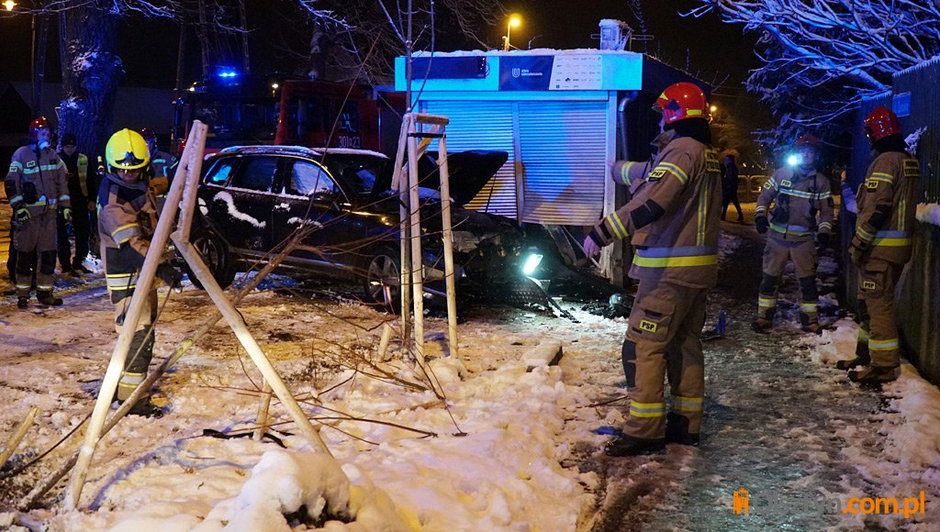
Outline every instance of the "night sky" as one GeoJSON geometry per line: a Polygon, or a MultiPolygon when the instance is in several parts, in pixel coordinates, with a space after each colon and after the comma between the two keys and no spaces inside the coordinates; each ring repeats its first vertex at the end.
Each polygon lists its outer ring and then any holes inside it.
{"type": "MultiPolygon", "coordinates": [[[[728,78],[729,88],[739,87],[748,69],[758,65],[753,53],[753,39],[742,37],[740,27],[723,24],[713,15],[698,19],[680,17],[676,11],[686,11],[697,3],[691,0],[657,1],[645,0],[643,10],[647,31],[656,38],[648,43],[635,43],[634,50],[644,51],[644,45],[649,52],[689,71],[707,83],[728,78]]],[[[590,36],[599,32],[597,22],[604,17],[623,20],[639,31],[640,25],[629,7],[629,0],[595,0],[587,3],[568,0],[506,0],[506,8],[523,16],[524,23],[512,32],[512,43],[519,48],[526,48],[531,39],[533,47],[578,48],[598,47],[598,41],[590,36]]],[[[178,31],[176,24],[161,20],[137,21],[122,25],[121,54],[125,62],[127,84],[170,88],[175,80],[178,31]]],[[[30,21],[28,16],[10,16],[3,13],[0,18],[0,79],[25,80],[29,78],[30,21]]],[[[287,65],[277,63],[286,54],[278,53],[284,43],[283,20],[279,31],[263,21],[253,34],[252,60],[256,70],[286,69],[287,65]]],[[[57,33],[52,22],[47,64],[47,79],[57,82],[59,69],[57,33]]],[[[258,20],[262,14],[269,15],[276,2],[263,2],[263,9],[258,8],[259,2],[249,2],[249,19],[258,20]]],[[[501,26],[480,32],[494,48],[499,47],[506,28],[501,26]]],[[[199,49],[193,45],[186,76],[198,76],[199,49]]],[[[448,32],[442,27],[438,34],[448,32]]]]}

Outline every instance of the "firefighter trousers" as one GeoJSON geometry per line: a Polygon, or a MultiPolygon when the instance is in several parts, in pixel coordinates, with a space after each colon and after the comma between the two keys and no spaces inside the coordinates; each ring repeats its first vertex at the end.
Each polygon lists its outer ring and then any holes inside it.
{"type": "MultiPolygon", "coordinates": [[[[116,394],[116,400],[125,401],[145,378],[151,361],[154,342],[154,331],[152,325],[156,319],[157,303],[157,290],[151,290],[145,301],[125,362],[123,371],[116,394]]],[[[132,291],[127,291],[127,296],[113,302],[115,315],[115,330],[120,333],[131,299],[132,291]]]]}
{"type": "Polygon", "coordinates": [[[666,404],[664,394],[664,379],[668,378],[672,395],[671,414],[684,417],[687,422],[688,433],[696,435],[700,432],[704,391],[704,362],[701,339],[701,332],[705,321],[707,289],[686,287],[670,283],[641,280],[629,321],[629,326],[623,351],[623,359],[630,399],[629,415],[622,432],[632,437],[649,440],[663,440],[666,427],[666,404]]]}
{"type": "Polygon", "coordinates": [[[35,277],[36,292],[46,292],[51,293],[54,287],[54,278],[56,239],[56,218],[54,212],[45,212],[25,222],[17,223],[13,233],[13,241],[17,254],[15,277],[17,297],[28,297],[35,277]]]}
{"type": "Polygon", "coordinates": [[[797,241],[779,239],[771,235],[767,239],[763,254],[762,275],[759,291],[758,316],[771,321],[776,308],[778,285],[787,262],[792,260],[801,291],[800,314],[801,322],[803,326],[818,322],[818,295],[816,285],[817,254],[814,239],[797,241]]]}
{"type": "MultiPolygon", "coordinates": [[[[893,368],[900,366],[899,338],[894,305],[894,291],[903,269],[903,264],[897,264],[879,259],[869,258],[859,268],[859,288],[858,292],[860,316],[858,343],[866,345],[872,367],[893,368]]],[[[859,345],[856,352],[865,352],[864,345],[859,345]]]]}

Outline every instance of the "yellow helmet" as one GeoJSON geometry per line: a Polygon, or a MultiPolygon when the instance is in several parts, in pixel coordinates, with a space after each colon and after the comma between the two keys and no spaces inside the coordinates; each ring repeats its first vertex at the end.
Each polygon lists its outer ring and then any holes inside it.
{"type": "Polygon", "coordinates": [[[119,170],[132,170],[145,167],[150,161],[149,149],[147,143],[138,132],[125,128],[113,134],[106,145],[105,153],[107,164],[119,170]]]}

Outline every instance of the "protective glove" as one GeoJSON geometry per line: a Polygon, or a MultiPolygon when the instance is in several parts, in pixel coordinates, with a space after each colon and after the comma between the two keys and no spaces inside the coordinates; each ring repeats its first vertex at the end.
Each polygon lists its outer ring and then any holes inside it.
{"type": "Polygon", "coordinates": [[[66,207],[62,209],[62,214],[63,218],[66,223],[71,223],[72,221],[72,212],[71,208],[66,207]]]}
{"type": "Polygon", "coordinates": [[[829,233],[821,232],[816,235],[816,239],[819,249],[825,249],[829,247],[831,236],[829,233]]]}
{"type": "Polygon", "coordinates": [[[858,236],[854,236],[850,244],[848,250],[850,258],[853,264],[860,265],[868,251],[868,243],[863,241],[858,236]]]}
{"type": "Polygon", "coordinates": [[[582,248],[585,254],[588,258],[592,258],[598,254],[600,250],[599,246],[596,243],[590,236],[586,236],[582,246],[582,248]]]}
{"type": "Polygon", "coordinates": [[[15,220],[19,223],[25,223],[31,219],[31,215],[28,209],[25,205],[21,205],[15,209],[15,220]]]}
{"type": "Polygon", "coordinates": [[[162,263],[157,266],[156,276],[171,289],[175,289],[179,288],[183,273],[179,269],[172,265],[167,263],[162,263]]]}
{"type": "Polygon", "coordinates": [[[769,226],[769,222],[766,216],[759,216],[755,218],[755,223],[756,229],[758,233],[763,234],[767,233],[769,226]]]}
{"type": "Polygon", "coordinates": [[[169,181],[167,177],[154,177],[149,180],[149,186],[150,190],[153,195],[158,196],[163,195],[167,193],[169,189],[169,181]]]}

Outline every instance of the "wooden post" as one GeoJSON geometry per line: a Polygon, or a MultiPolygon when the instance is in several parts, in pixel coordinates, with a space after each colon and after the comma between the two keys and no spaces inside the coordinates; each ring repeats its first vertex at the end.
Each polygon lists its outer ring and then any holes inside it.
{"type": "Polygon", "coordinates": [[[425,365],[424,348],[423,291],[423,267],[421,237],[421,209],[419,189],[417,142],[414,134],[417,128],[413,115],[409,120],[412,125],[407,142],[407,146],[409,158],[408,171],[408,186],[410,205],[410,209],[411,275],[412,290],[413,294],[415,356],[421,366],[425,365]]]}
{"type": "Polygon", "coordinates": [[[269,425],[268,421],[269,417],[269,409],[272,395],[271,392],[271,387],[265,379],[262,384],[262,387],[256,424],[257,426],[252,436],[254,440],[260,441],[263,437],[269,425]]]}
{"type": "Polygon", "coordinates": [[[207,130],[205,124],[195,120],[181,163],[178,167],[138,279],[137,286],[133,294],[96,401],[84,443],[80,449],[78,459],[67,489],[66,498],[66,509],[73,509],[77,507],[90,463],[101,435],[101,430],[105,422],[108,410],[119,381],[133,336],[140,318],[144,304],[153,285],[156,269],[162,258],[181,198],[186,175],[193,164],[200,164],[207,130]]]}
{"type": "Polygon", "coordinates": [[[412,126],[412,114],[406,114],[403,118],[393,176],[393,187],[398,191],[399,201],[400,233],[399,237],[400,249],[400,270],[399,274],[400,282],[399,290],[400,304],[400,336],[403,340],[409,337],[411,321],[410,315],[411,309],[411,278],[410,223],[409,219],[410,211],[410,203],[407,184],[408,183],[407,174],[403,169],[407,139],[412,126]]]}
{"type": "Polygon", "coordinates": [[[14,432],[12,436],[0,454],[0,469],[13,454],[19,445],[34,421],[35,417],[38,412],[38,406],[31,407],[23,421],[19,425],[14,432]]]}
{"type": "Polygon", "coordinates": [[[446,137],[442,136],[439,141],[440,192],[442,205],[442,236],[444,249],[445,269],[445,283],[447,298],[448,322],[448,340],[451,357],[458,357],[457,317],[456,300],[455,272],[453,255],[453,240],[451,210],[451,201],[449,183],[448,155],[446,148],[446,137]]]}

